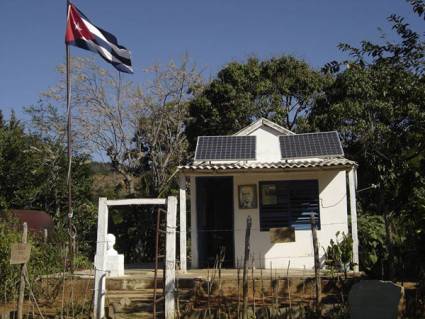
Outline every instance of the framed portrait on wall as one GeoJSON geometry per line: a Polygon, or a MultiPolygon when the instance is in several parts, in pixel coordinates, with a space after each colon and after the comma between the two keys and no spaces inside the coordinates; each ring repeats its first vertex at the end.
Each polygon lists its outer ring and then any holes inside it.
{"type": "Polygon", "coordinates": [[[250,209],[257,208],[257,188],[256,184],[253,184],[249,185],[239,185],[238,191],[239,195],[239,208],[242,209],[250,209]]]}
{"type": "Polygon", "coordinates": [[[262,184],[261,187],[262,205],[276,205],[277,203],[277,194],[276,185],[274,184],[262,184]]]}

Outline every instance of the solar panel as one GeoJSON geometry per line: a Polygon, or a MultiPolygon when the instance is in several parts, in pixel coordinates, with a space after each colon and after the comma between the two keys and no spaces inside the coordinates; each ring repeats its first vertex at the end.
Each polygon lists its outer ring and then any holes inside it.
{"type": "Polygon", "coordinates": [[[255,160],[256,156],[256,136],[200,136],[198,139],[195,155],[195,160],[202,160],[206,161],[215,160],[255,160]]]}
{"type": "Polygon", "coordinates": [[[336,131],[331,132],[309,133],[284,136],[279,136],[281,155],[282,159],[293,158],[322,157],[335,156],[343,156],[344,154],[338,135],[336,131]]]}

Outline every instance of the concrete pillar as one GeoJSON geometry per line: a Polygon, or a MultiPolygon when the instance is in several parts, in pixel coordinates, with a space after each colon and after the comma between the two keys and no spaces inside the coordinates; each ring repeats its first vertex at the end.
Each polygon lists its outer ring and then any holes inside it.
{"type": "Polygon", "coordinates": [[[359,263],[358,240],[357,218],[356,199],[356,187],[357,189],[356,180],[356,168],[353,167],[348,173],[349,187],[350,208],[351,222],[351,232],[353,243],[353,261],[355,264],[354,269],[353,267],[354,272],[359,272],[359,263]]]}
{"type": "Polygon", "coordinates": [[[183,175],[179,175],[179,197],[180,209],[179,213],[180,221],[180,268],[183,273],[187,271],[187,238],[186,215],[186,177],[183,175]]]}
{"type": "Polygon", "coordinates": [[[198,243],[197,222],[197,218],[196,195],[197,197],[196,190],[196,177],[192,176],[190,178],[190,192],[191,200],[190,198],[191,218],[191,255],[192,253],[191,266],[193,268],[199,268],[198,251],[198,243]]]}
{"type": "Polygon", "coordinates": [[[108,215],[107,198],[101,197],[100,199],[99,197],[98,212],[97,239],[95,261],[95,271],[94,294],[94,305],[93,310],[95,319],[103,319],[105,316],[104,310],[105,306],[106,282],[106,276],[107,274],[105,270],[106,266],[106,239],[108,228],[108,215]]]}
{"type": "Polygon", "coordinates": [[[175,319],[175,281],[176,247],[176,226],[177,204],[177,198],[173,196],[169,196],[167,200],[166,234],[166,258],[165,287],[164,285],[165,293],[165,319],[175,319]]]}

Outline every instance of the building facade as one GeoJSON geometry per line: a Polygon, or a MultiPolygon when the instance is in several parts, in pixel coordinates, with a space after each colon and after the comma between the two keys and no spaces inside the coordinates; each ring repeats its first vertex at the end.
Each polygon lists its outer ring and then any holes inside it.
{"type": "MultiPolygon", "coordinates": [[[[336,233],[350,233],[353,238],[353,261],[358,264],[357,223],[355,199],[356,175],[356,163],[345,158],[336,132],[327,132],[308,134],[295,134],[266,119],[260,119],[244,129],[229,137],[199,137],[194,160],[187,165],[180,167],[180,234],[186,234],[186,189],[190,187],[190,220],[191,268],[212,267],[219,255],[223,257],[225,267],[235,267],[243,262],[246,224],[249,215],[252,220],[250,243],[251,248],[250,261],[257,268],[300,268],[313,269],[314,261],[311,222],[316,224],[320,258],[323,262],[326,248],[332,239],[338,240],[336,233]],[[348,214],[349,207],[352,226],[349,230],[348,214]]],[[[180,248],[182,269],[186,269],[186,235],[180,238],[180,248]]]]}

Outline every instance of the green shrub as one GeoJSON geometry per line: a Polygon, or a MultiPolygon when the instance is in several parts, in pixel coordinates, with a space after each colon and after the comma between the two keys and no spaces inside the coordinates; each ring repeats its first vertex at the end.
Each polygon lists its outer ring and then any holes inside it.
{"type": "Polygon", "coordinates": [[[386,238],[384,220],[382,216],[376,215],[371,215],[361,214],[358,219],[359,252],[360,268],[361,270],[366,272],[370,276],[379,278],[382,271],[381,266],[382,262],[385,260],[388,253],[387,247],[385,241],[386,238]]]}
{"type": "Polygon", "coordinates": [[[334,271],[344,271],[345,276],[346,276],[348,269],[353,266],[352,257],[352,246],[353,242],[351,237],[343,232],[341,233],[338,231],[336,234],[336,242],[331,238],[330,243],[325,252],[325,265],[329,268],[334,271]]]}
{"type": "Polygon", "coordinates": [[[10,247],[12,243],[18,242],[22,239],[20,235],[16,229],[16,225],[7,213],[3,213],[4,217],[4,221],[0,220],[0,289],[3,293],[0,299],[4,302],[8,301],[16,296],[16,286],[18,282],[19,278],[19,273],[17,265],[10,265],[9,261],[10,257],[10,247]],[[7,218],[7,222],[5,221],[7,218]]]}
{"type": "MultiPolygon", "coordinates": [[[[51,233],[52,234],[48,241],[44,242],[42,236],[37,236],[37,234],[29,233],[28,237],[28,241],[31,245],[31,256],[27,265],[29,281],[34,292],[39,297],[43,297],[43,289],[38,283],[41,276],[61,273],[64,267],[66,240],[67,242],[66,234],[59,229],[51,233]]],[[[2,213],[0,220],[0,289],[3,293],[0,301],[6,303],[17,298],[17,288],[19,283],[20,271],[20,265],[9,265],[10,253],[10,247],[12,243],[21,242],[22,232],[22,227],[9,213],[2,213]]],[[[75,257],[75,264],[77,269],[82,268],[89,268],[90,264],[86,257],[77,254],[75,257]]]]}

